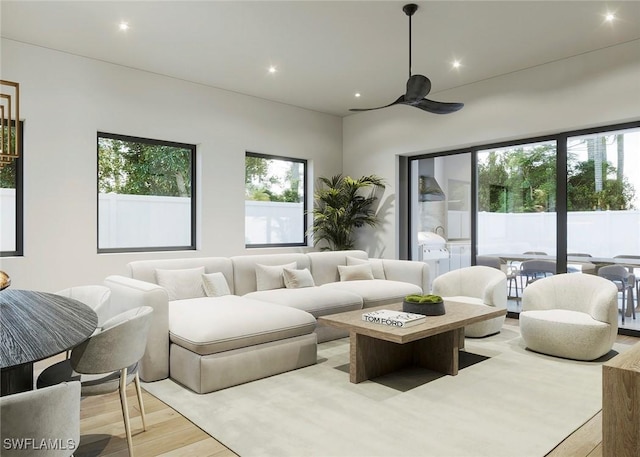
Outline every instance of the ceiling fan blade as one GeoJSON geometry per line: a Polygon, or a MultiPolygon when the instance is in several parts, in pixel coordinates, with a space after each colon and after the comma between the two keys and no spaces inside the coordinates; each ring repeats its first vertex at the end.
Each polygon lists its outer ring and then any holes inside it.
{"type": "Polygon", "coordinates": [[[431,84],[430,80],[425,75],[415,74],[410,77],[407,82],[406,87],[407,88],[405,96],[405,100],[409,102],[418,101],[422,99],[430,92],[431,88],[431,84]]]}
{"type": "Polygon", "coordinates": [[[398,99],[391,103],[390,104],[374,108],[360,109],[351,109],[348,111],[359,112],[364,111],[375,110],[384,108],[389,107],[393,105],[398,104],[405,102],[405,96],[403,95],[398,98],[398,99]]]}
{"type": "Polygon", "coordinates": [[[426,98],[417,103],[410,104],[415,107],[419,108],[425,111],[437,114],[447,114],[458,111],[464,107],[464,103],[457,103],[439,102],[430,100],[426,98]]]}

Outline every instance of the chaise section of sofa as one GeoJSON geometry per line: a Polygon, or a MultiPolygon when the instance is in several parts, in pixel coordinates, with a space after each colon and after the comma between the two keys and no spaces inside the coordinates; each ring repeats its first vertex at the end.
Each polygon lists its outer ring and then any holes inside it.
{"type": "Polygon", "coordinates": [[[233,286],[232,264],[229,258],[201,258],[132,262],[128,266],[130,277],[114,275],[106,278],[105,283],[112,291],[113,300],[124,307],[133,307],[143,303],[154,308],[153,319],[145,352],[140,364],[140,374],[143,381],[150,382],[170,377],[198,393],[205,393],[314,364],[317,360],[316,320],[312,315],[301,310],[231,295],[170,300],[167,290],[156,283],[156,270],[167,272],[203,268],[205,273],[223,273],[231,290],[233,286]]]}

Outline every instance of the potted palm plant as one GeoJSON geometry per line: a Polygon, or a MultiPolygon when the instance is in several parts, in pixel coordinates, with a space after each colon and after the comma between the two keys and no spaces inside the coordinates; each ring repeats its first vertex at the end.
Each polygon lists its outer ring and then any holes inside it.
{"type": "Polygon", "coordinates": [[[377,191],[386,188],[383,179],[375,175],[367,176],[356,179],[339,174],[330,178],[320,177],[318,186],[314,195],[315,205],[312,213],[314,218],[313,225],[310,230],[314,236],[314,246],[321,242],[327,243],[321,250],[344,250],[353,249],[355,242],[353,236],[354,229],[368,225],[374,227],[379,223],[373,205],[377,199],[377,191]]]}

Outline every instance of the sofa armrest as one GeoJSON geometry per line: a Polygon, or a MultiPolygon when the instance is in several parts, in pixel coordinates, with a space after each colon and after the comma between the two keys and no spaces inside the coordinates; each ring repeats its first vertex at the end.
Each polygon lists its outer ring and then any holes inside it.
{"type": "Polygon", "coordinates": [[[168,294],[166,290],[158,285],[118,275],[112,275],[105,279],[104,284],[111,289],[111,304],[116,308],[123,311],[141,306],[149,306],[153,308],[151,327],[148,334],[145,352],[139,364],[140,376],[144,382],[156,381],[167,378],[169,374],[169,339],[168,316],[168,294]]]}
{"type": "Polygon", "coordinates": [[[417,261],[402,260],[382,259],[386,279],[414,284],[421,288],[424,294],[429,293],[430,274],[429,267],[426,263],[417,261]]]}

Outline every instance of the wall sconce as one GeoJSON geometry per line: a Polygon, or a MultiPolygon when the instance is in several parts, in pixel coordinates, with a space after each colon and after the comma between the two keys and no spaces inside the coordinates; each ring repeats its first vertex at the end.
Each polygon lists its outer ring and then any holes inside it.
{"type": "Polygon", "coordinates": [[[15,159],[19,157],[20,146],[19,142],[21,137],[20,133],[19,100],[19,83],[4,80],[0,80],[1,91],[0,96],[0,168],[10,163],[15,159]]]}

